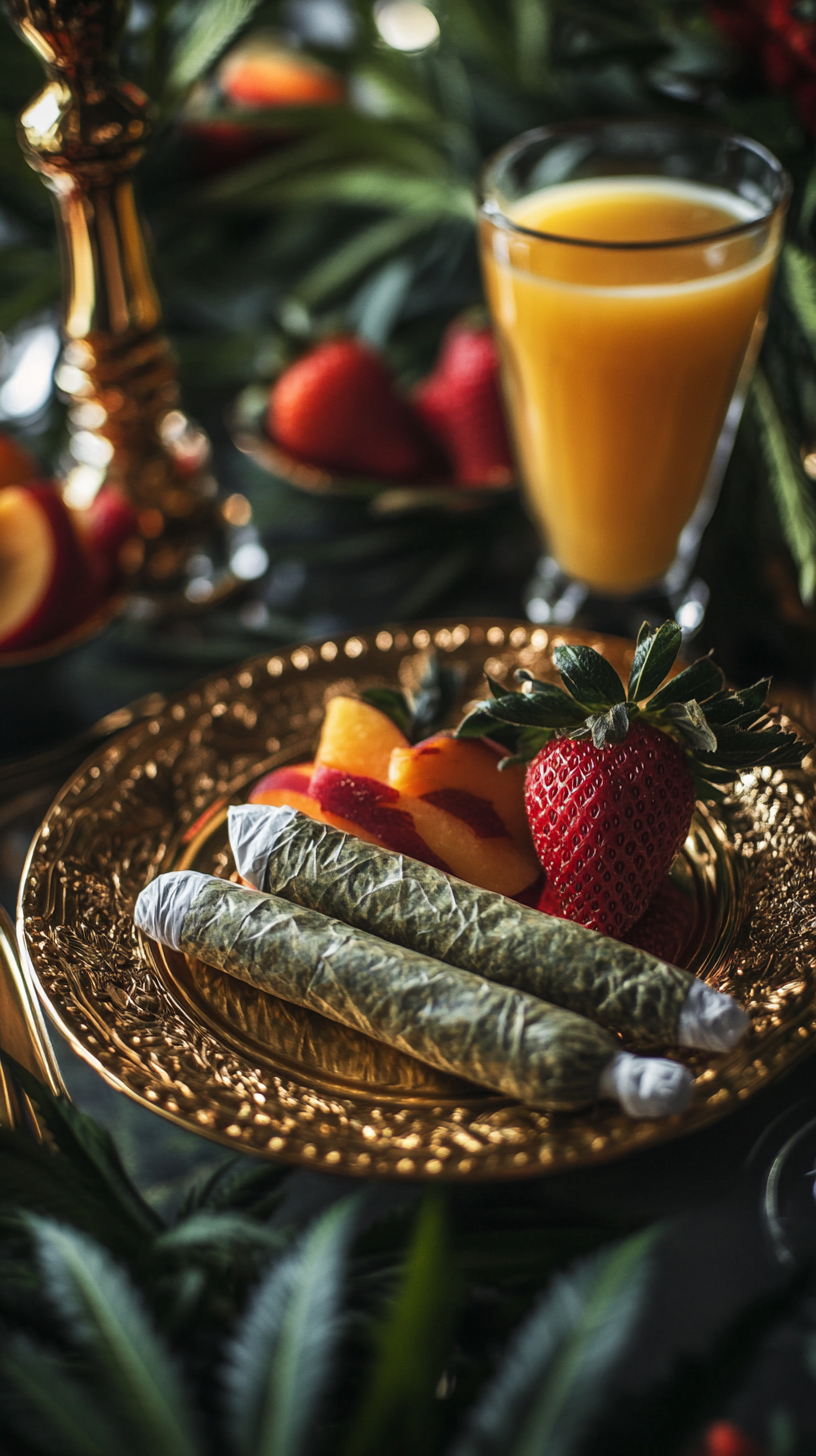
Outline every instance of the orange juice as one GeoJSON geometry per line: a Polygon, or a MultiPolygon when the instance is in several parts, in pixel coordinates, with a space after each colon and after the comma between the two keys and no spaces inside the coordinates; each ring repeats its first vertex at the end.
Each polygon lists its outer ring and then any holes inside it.
{"type": "Polygon", "coordinates": [[[757,209],[722,189],[654,177],[615,177],[565,183],[539,191],[503,209],[513,228],[487,215],[482,220],[482,253],[487,293],[497,330],[514,433],[529,500],[546,533],[551,552],[565,572],[603,592],[625,593],[661,578],[674,559],[679,535],[699,500],[722,425],[745,361],[752,362],[760,341],[780,227],[762,222],[729,236],[703,237],[757,219],[757,209]]]}

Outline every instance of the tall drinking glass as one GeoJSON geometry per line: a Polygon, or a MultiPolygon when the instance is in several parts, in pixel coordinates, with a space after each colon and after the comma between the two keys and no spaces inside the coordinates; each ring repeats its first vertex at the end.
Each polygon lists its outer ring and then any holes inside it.
{"type": "MultiPolygon", "coordinates": [[[[484,280],[501,352],[503,378],[526,496],[549,546],[527,607],[534,621],[570,621],[590,593],[623,605],[661,593],[681,606],[701,533],[715,500],[765,325],[767,300],[791,187],[781,164],[758,143],[717,129],[667,121],[590,121],[546,128],[526,134],[500,151],[485,169],[480,225],[484,280]]],[[[686,626],[694,626],[694,607],[685,602],[686,626]]]]}

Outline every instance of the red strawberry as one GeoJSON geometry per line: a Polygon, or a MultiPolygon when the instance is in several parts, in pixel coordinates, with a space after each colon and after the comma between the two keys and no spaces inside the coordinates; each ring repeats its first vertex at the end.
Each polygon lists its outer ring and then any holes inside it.
{"type": "Polygon", "coordinates": [[[456,731],[461,737],[489,737],[515,749],[513,761],[529,758],[525,796],[532,837],[548,883],[539,908],[552,912],[553,902],[568,917],[608,935],[622,937],[642,915],[688,833],[697,793],[710,798],[721,796],[717,785],[732,781],[741,770],[761,763],[798,765],[808,747],[766,716],[767,680],[737,693],[724,690],[722,672],[706,657],[660,686],[674,662],[682,637],[677,623],[668,621],[656,632],[646,623],[639,634],[627,690],[606,659],[589,647],[560,645],[552,652],[566,689],[533,679],[525,669],[517,672],[527,691],[511,692],[488,678],[493,698],[476,705],[456,731]]]}
{"type": "Polygon", "coordinates": [[[621,935],[642,915],[658,882],[666,875],[687,834],[696,798],[694,782],[682,749],[660,729],[636,721],[622,743],[596,748],[592,741],[557,737],[544,747],[529,765],[525,788],[526,805],[536,851],[546,873],[548,885],[569,918],[608,935],[621,935]]]}
{"type": "Polygon", "coordinates": [[[464,485],[491,486],[507,484],[512,478],[514,469],[500,389],[496,347],[490,329],[454,324],[446,335],[435,371],[415,389],[414,402],[418,413],[450,459],[457,482],[464,485]]]}
{"type": "Polygon", "coordinates": [[[384,360],[371,348],[357,339],[341,337],[314,347],[279,377],[270,394],[268,425],[270,436],[282,447],[303,460],[335,471],[401,479],[421,477],[429,465],[431,450],[409,405],[398,394],[384,360]]]}
{"type": "Polygon", "coordinates": [[[629,944],[676,965],[682,965],[682,958],[688,939],[690,926],[689,901],[679,888],[667,877],[657,888],[647,908],[635,923],[627,930],[622,938],[629,944]]]}
{"type": "Polygon", "coordinates": [[[705,1432],[702,1443],[697,1452],[697,1456],[762,1456],[762,1452],[755,1442],[748,1437],[732,1422],[720,1421],[709,1426],[705,1432]]]}

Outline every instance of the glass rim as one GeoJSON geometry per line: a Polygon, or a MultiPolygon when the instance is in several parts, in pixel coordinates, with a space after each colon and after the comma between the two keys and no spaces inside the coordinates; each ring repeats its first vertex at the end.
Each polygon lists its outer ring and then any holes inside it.
{"type": "MultiPolygon", "coordinates": [[[[736,237],[772,220],[789,202],[794,186],[786,169],[767,147],[744,134],[725,128],[683,119],[642,119],[609,117],[587,119],[549,125],[528,130],[507,143],[487,160],[479,174],[479,212],[489,220],[519,235],[565,245],[614,251],[649,251],[702,245],[736,237]],[[553,137],[592,131],[607,126],[628,126],[634,130],[661,127],[729,140],[762,159],[777,174],[782,186],[781,196],[770,210],[753,219],[738,222],[728,227],[688,237],[635,241],[619,241],[579,238],[528,227],[510,219],[497,203],[490,207],[487,182],[489,174],[533,143],[553,137]]],[[[620,174],[621,178],[630,175],[635,179],[643,174],[620,174]]]]}

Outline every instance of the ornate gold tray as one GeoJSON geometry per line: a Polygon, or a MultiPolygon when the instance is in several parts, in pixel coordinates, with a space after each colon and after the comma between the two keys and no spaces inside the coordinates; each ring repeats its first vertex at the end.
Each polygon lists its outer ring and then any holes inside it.
{"type": "Polygon", "coordinates": [[[249,1152],[349,1173],[404,1177],[472,1179],[529,1175],[609,1158],[691,1131],[723,1115],[809,1051],[816,1026],[816,771],[810,762],[800,771],[748,773],[722,810],[699,812],[674,873],[689,906],[688,967],[737,997],[752,1012],[753,1029],[739,1049],[726,1056],[683,1053],[696,1072],[695,1097],[685,1115],[635,1123],[606,1103],[580,1115],[544,1114],[456,1081],[370,1040],[141,940],[131,922],[137,892],[157,871],[189,866],[228,875],[232,869],[225,837],[226,805],[243,800],[260,772],[310,755],[328,697],[357,687],[393,683],[416,670],[417,655],[430,646],[467,669],[463,703],[482,694],[484,669],[501,680],[520,663],[542,676],[551,671],[549,651],[561,639],[589,641],[625,670],[630,644],[569,631],[551,638],[545,630],[511,622],[453,620],[308,643],[252,661],[208,680],[99,748],[59,793],[31,848],[20,900],[20,941],[45,1007],[68,1040],[113,1086],[188,1128],[249,1152]]]}

